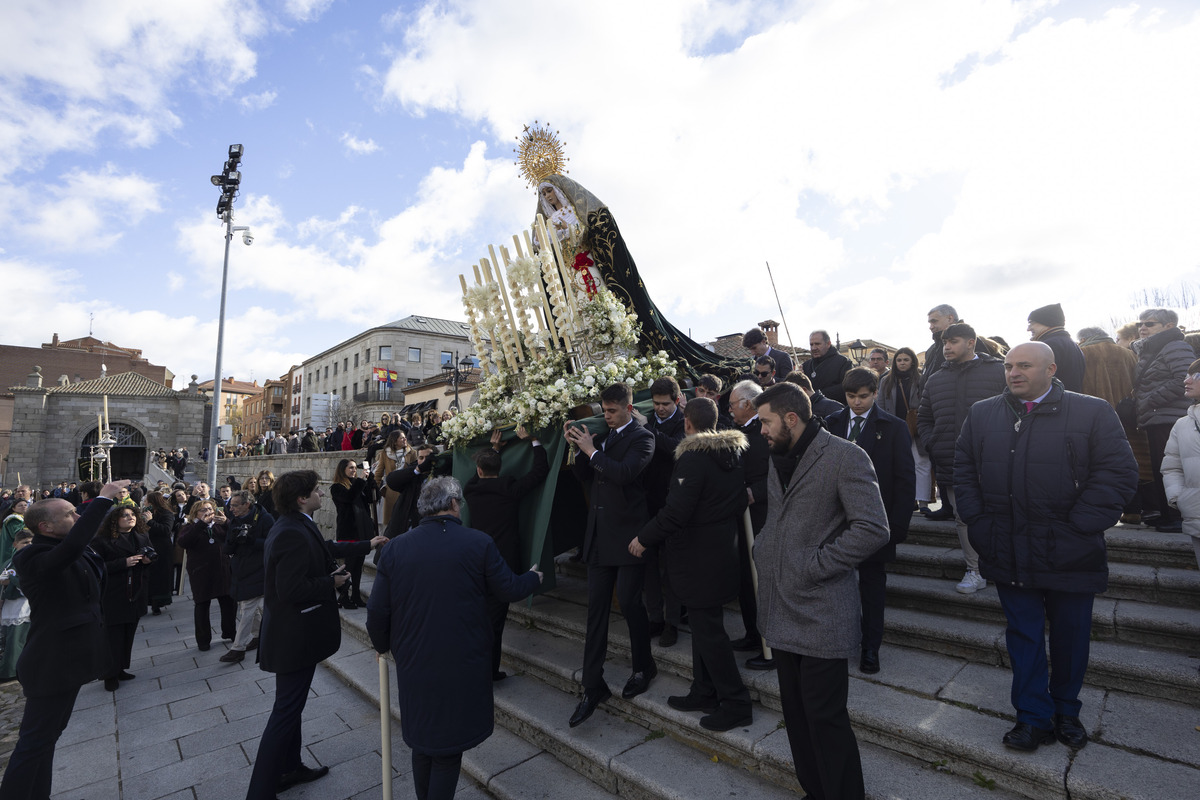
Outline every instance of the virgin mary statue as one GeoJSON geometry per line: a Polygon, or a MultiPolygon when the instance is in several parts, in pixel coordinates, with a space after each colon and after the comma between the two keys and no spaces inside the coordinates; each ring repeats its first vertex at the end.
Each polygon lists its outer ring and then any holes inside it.
{"type": "Polygon", "coordinates": [[[694,380],[704,373],[712,373],[729,380],[746,371],[745,361],[725,359],[692,340],[662,317],[646,290],[610,209],[588,190],[577,182],[560,174],[550,174],[541,178],[537,184],[538,198],[536,213],[544,216],[548,230],[558,237],[567,269],[573,269],[589,295],[594,294],[596,283],[600,282],[638,316],[642,331],[639,346],[644,353],[664,350],[685,369],[694,380]]]}

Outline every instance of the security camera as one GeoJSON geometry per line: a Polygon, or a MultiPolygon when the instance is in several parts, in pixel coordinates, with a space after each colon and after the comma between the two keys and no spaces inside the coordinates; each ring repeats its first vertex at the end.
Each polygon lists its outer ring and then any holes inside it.
{"type": "Polygon", "coordinates": [[[242,238],[244,245],[249,246],[253,243],[254,237],[250,231],[246,231],[242,233],[242,238]]]}

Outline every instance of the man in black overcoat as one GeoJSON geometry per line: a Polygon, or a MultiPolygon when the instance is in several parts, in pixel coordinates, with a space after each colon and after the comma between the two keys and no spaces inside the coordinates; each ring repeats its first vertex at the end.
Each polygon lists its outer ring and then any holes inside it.
{"type": "Polygon", "coordinates": [[[878,387],[878,376],[872,369],[853,368],[842,381],[849,407],[825,420],[832,435],[853,441],[867,452],[874,467],[890,530],[889,542],[862,562],[857,569],[862,615],[862,635],[860,672],[874,674],[880,670],[879,649],[883,639],[886,589],[885,562],[896,560],[896,544],[906,540],[915,501],[915,468],[907,422],[879,408],[875,403],[878,387]]]}
{"type": "Polygon", "coordinates": [[[737,595],[738,577],[735,550],[747,500],[741,460],[747,445],[746,438],[739,430],[716,431],[717,409],[714,402],[702,397],[688,404],[685,410],[686,437],[679,443],[667,502],[629,544],[629,551],[639,557],[655,544],[665,549],[672,582],[689,611],[692,633],[693,682],[687,695],[668,697],[668,705],[682,711],[708,711],[700,720],[702,728],[723,732],[752,723],[752,701],[742,680],[723,621],[723,606],[737,595]]]}
{"type": "Polygon", "coordinates": [[[228,663],[236,663],[243,660],[246,652],[257,648],[261,624],[265,577],[264,554],[266,542],[275,521],[274,517],[256,503],[253,494],[244,489],[233,492],[228,505],[230,520],[224,549],[231,559],[231,596],[238,604],[238,622],[235,636],[229,651],[218,660],[228,663]]]}
{"type": "Polygon", "coordinates": [[[590,489],[589,512],[581,555],[588,568],[588,605],[583,672],[584,694],[569,722],[573,728],[589,718],[599,704],[612,695],[603,677],[611,599],[615,587],[620,607],[629,629],[633,672],[622,693],[627,700],[645,691],[658,670],[651,654],[648,618],[642,598],[644,565],[626,549],[630,540],[649,518],[642,475],[654,454],[654,434],[632,421],[632,390],[624,383],[612,384],[601,393],[601,404],[608,429],[599,442],[581,426],[569,422],[563,427],[566,440],[579,449],[574,466],[576,477],[590,489]]]}
{"type": "MultiPolygon", "coordinates": [[[[674,377],[667,376],[655,379],[650,388],[654,411],[643,426],[653,434],[655,439],[654,454],[643,475],[647,498],[647,512],[651,517],[665,505],[675,461],[675,448],[684,437],[684,408],[687,401],[674,377]]],[[[660,548],[651,546],[645,556],[644,598],[652,636],[660,634],[659,644],[667,648],[677,643],[678,629],[682,622],[682,607],[677,594],[671,587],[669,571],[660,548]]]]}
{"type": "Polygon", "coordinates": [[[88,547],[119,492],[131,483],[124,480],[103,485],[80,517],[70,503],[56,498],[38,502],[25,513],[25,525],[35,534],[32,543],[16,553],[12,562],[31,610],[30,631],[16,668],[26,701],[19,736],[0,785],[0,796],[8,800],[47,800],[51,794],[54,748],[69,721],[80,687],[107,672],[111,656],[101,610],[104,563],[88,547]]]}
{"type": "MultiPolygon", "coordinates": [[[[472,476],[463,488],[463,493],[473,527],[491,536],[507,566],[515,572],[519,570],[520,548],[519,512],[522,499],[544,481],[550,470],[548,458],[539,440],[535,436],[531,441],[534,462],[531,470],[523,476],[500,475],[501,464],[499,448],[502,442],[500,430],[495,430],[491,438],[491,446],[476,454],[476,475],[472,476]]],[[[502,650],[502,636],[509,604],[489,594],[487,603],[494,636],[492,646],[492,681],[498,681],[508,676],[500,670],[502,650]]],[[[517,427],[516,436],[523,440],[531,438],[524,427],[517,427]]]]}
{"type": "Polygon", "coordinates": [[[277,792],[325,776],[329,767],[311,768],[301,762],[301,718],[317,663],[337,653],[341,639],[341,627],[335,590],[349,578],[348,570],[338,568],[334,559],[367,554],[372,547],[386,543],[384,536],[361,542],[336,543],[325,540],[311,515],[321,507],[323,494],[316,471],[302,470],[282,474],[272,487],[279,518],[270,532],[265,549],[264,609],[260,637],[259,659],[262,670],[276,674],[275,702],[261,738],[246,800],[274,800],[277,792]]]}

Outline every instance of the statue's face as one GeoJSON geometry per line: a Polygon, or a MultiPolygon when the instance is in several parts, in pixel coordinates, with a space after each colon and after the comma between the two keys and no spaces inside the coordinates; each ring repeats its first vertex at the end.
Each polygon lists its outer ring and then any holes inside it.
{"type": "Polygon", "coordinates": [[[546,185],[541,188],[541,193],[543,197],[550,206],[552,208],[557,211],[562,207],[558,200],[557,194],[552,186],[546,185]]]}

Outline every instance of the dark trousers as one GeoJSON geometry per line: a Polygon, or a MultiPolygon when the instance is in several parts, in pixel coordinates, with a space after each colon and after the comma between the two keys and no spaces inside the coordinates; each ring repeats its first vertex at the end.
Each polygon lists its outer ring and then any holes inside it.
{"type": "Polygon", "coordinates": [[[76,686],[59,694],[26,698],[17,744],[10,757],[0,787],[0,796],[7,800],[48,800],[51,793],[54,751],[59,738],[69,722],[80,687],[76,686]]]}
{"type": "Polygon", "coordinates": [[[275,800],[279,777],[301,767],[301,719],[316,668],[316,664],[297,671],[276,674],[275,700],[259,744],[246,800],[275,800]]]}
{"type": "MultiPolygon", "coordinates": [[[[211,644],[212,635],[210,619],[211,600],[194,601],[194,621],[196,641],[198,646],[206,646],[211,644]]],[[[232,640],[236,637],[237,617],[237,603],[228,594],[216,597],[220,610],[222,638],[232,640]]]]}
{"type": "Polygon", "coordinates": [[[1017,712],[1017,721],[1045,730],[1053,727],[1053,714],[1078,717],[1082,705],[1078,699],[1089,660],[1093,594],[1022,588],[997,582],[997,591],[1008,622],[1006,642],[1013,673],[1011,700],[1017,712]],[[1049,663],[1047,662],[1045,627],[1049,621],[1049,663]]]}
{"type": "Polygon", "coordinates": [[[667,572],[666,554],[660,546],[647,549],[644,555],[645,567],[643,595],[648,619],[654,623],[667,623],[678,627],[681,623],[681,603],[671,586],[667,572]]]}
{"type": "Polygon", "coordinates": [[[717,697],[722,707],[749,711],[751,707],[750,695],[741,678],[729,638],[724,627],[723,608],[716,606],[703,608],[689,608],[689,619],[691,627],[693,667],[693,681],[690,694],[702,697],[717,697]]]}
{"type": "Polygon", "coordinates": [[[757,599],[753,581],[752,568],[752,556],[750,552],[748,536],[745,529],[745,525],[739,520],[738,526],[739,570],[739,594],[738,599],[744,628],[747,636],[761,639],[757,624],[757,599]]]}
{"type": "Polygon", "coordinates": [[[884,621],[887,577],[884,561],[865,561],[858,566],[858,582],[861,606],[862,649],[878,650],[881,646],[884,630],[884,621]]]}
{"type": "Polygon", "coordinates": [[[583,686],[586,691],[597,691],[604,683],[603,670],[607,647],[612,594],[615,587],[621,611],[625,618],[629,631],[634,672],[649,670],[653,664],[647,615],[642,599],[644,565],[606,566],[588,563],[588,601],[583,674],[583,686]]]}
{"type": "Polygon", "coordinates": [[[439,756],[429,756],[413,751],[412,755],[413,775],[416,797],[420,800],[450,800],[454,797],[461,768],[462,754],[439,756]]]}
{"type": "Polygon", "coordinates": [[[126,623],[115,623],[106,625],[106,629],[111,657],[111,669],[100,677],[107,678],[116,678],[121,671],[127,670],[131,663],[131,654],[136,634],[138,621],[126,623]]]}
{"type": "Polygon", "coordinates": [[[501,602],[489,595],[487,602],[487,610],[493,633],[492,668],[493,675],[500,670],[502,651],[502,640],[509,604],[501,602]]]}
{"type": "Polygon", "coordinates": [[[847,659],[823,659],[795,654],[775,649],[773,653],[777,664],[781,702],[797,777],[804,790],[815,800],[864,800],[865,791],[859,750],[847,711],[848,669],[847,659]]]}
{"type": "Polygon", "coordinates": [[[1161,469],[1166,446],[1174,423],[1148,425],[1143,429],[1146,433],[1149,445],[1150,459],[1154,480],[1150,493],[1161,515],[1159,522],[1172,522],[1182,518],[1179,510],[1169,505],[1166,498],[1161,469]]]}
{"type": "Polygon", "coordinates": [[[361,577],[366,556],[365,554],[362,555],[351,555],[344,558],[344,563],[350,574],[350,579],[347,583],[349,590],[349,596],[353,601],[361,603],[362,599],[360,593],[360,589],[361,577]]]}

